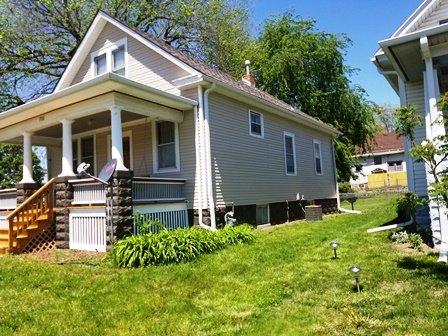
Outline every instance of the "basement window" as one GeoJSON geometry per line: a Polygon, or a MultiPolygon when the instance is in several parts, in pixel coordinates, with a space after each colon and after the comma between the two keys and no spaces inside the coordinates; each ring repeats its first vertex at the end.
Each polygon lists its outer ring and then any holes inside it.
{"type": "Polygon", "coordinates": [[[258,225],[269,224],[270,221],[269,216],[269,205],[267,204],[265,205],[257,205],[256,210],[256,224],[258,225]]]}

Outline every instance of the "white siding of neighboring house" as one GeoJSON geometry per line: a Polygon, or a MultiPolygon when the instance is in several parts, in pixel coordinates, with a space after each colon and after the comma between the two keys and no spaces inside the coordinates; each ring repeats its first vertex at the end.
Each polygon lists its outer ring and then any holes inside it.
{"type": "Polygon", "coordinates": [[[433,27],[438,26],[440,21],[443,20],[448,19],[448,1],[444,0],[441,0],[434,10],[420,23],[415,31],[429,28],[433,27]]]}
{"type": "Polygon", "coordinates": [[[170,83],[174,80],[188,75],[187,72],[166,59],[113,25],[108,22],[103,29],[88,55],[82,64],[71,85],[92,79],[93,77],[93,68],[91,61],[90,53],[112,45],[115,42],[127,37],[127,43],[128,61],[126,71],[126,77],[130,79],[152,87],[178,95],[180,91],[170,83]]]}
{"type": "MultiPolygon", "coordinates": [[[[424,91],[423,82],[416,83],[406,83],[406,101],[408,105],[414,105],[422,116],[424,119],[425,113],[424,91]]],[[[422,163],[416,163],[414,162],[413,166],[408,167],[408,170],[413,169],[414,183],[414,190],[418,195],[423,196],[427,196],[427,186],[425,165],[422,163]]],[[[424,125],[417,128],[415,133],[416,135],[416,142],[419,143],[426,138],[426,131],[424,125]]]]}
{"type": "Polygon", "coordinates": [[[253,109],[264,114],[264,139],[256,138],[249,135],[248,113],[250,106],[244,104],[219,94],[211,93],[210,101],[211,152],[216,193],[216,202],[218,206],[233,202],[237,205],[262,204],[295,200],[298,193],[309,200],[336,197],[336,192],[331,139],[328,135],[275,115],[258,109],[253,109]],[[293,133],[295,137],[297,176],[286,176],[285,171],[284,146],[283,140],[284,131],[293,133]],[[323,176],[318,176],[315,172],[313,150],[313,139],[318,139],[322,142],[323,176]]]}

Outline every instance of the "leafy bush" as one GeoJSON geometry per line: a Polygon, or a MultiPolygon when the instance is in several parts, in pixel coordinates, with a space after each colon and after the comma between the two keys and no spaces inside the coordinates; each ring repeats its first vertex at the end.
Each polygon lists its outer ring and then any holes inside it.
{"type": "Polygon", "coordinates": [[[142,234],[153,233],[165,230],[167,230],[165,225],[162,221],[150,219],[144,219],[142,215],[138,213],[134,215],[133,220],[135,228],[135,234],[142,234]]]}
{"type": "Polygon", "coordinates": [[[421,251],[423,247],[423,241],[422,237],[418,234],[414,233],[412,233],[408,235],[408,242],[412,247],[414,249],[421,251]]]}
{"type": "Polygon", "coordinates": [[[421,251],[423,247],[423,240],[421,236],[419,234],[415,233],[408,234],[407,232],[403,231],[398,231],[400,232],[395,232],[390,235],[390,237],[391,241],[397,244],[400,244],[409,243],[413,249],[415,249],[419,251],[421,251]]]}
{"type": "Polygon", "coordinates": [[[427,200],[418,197],[415,193],[411,192],[407,192],[401,197],[396,201],[396,213],[399,218],[411,218],[415,223],[415,217],[416,211],[418,207],[423,206],[427,204],[427,200]]]}
{"type": "Polygon", "coordinates": [[[342,182],[338,184],[339,189],[339,193],[352,193],[353,191],[353,190],[349,182],[342,182]]]}
{"type": "Polygon", "coordinates": [[[157,233],[151,233],[128,237],[116,243],[112,252],[112,258],[115,264],[120,267],[139,267],[151,265],[156,265],[172,263],[177,263],[194,260],[202,254],[210,253],[224,248],[229,245],[251,242],[255,238],[251,227],[247,225],[230,227],[214,232],[202,228],[180,229],[170,231],[164,230],[157,233]]]}

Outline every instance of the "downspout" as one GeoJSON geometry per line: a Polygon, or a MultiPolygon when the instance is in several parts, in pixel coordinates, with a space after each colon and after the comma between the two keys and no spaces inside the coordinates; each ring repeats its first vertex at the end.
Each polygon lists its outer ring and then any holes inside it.
{"type": "Polygon", "coordinates": [[[201,114],[199,109],[196,105],[194,109],[195,117],[195,140],[196,162],[197,189],[198,190],[197,195],[198,201],[197,199],[198,205],[198,221],[200,225],[203,223],[203,216],[202,212],[203,208],[202,199],[202,184],[201,153],[200,149],[201,147],[200,141],[201,127],[201,118],[202,120],[201,114]]]}
{"type": "Polygon", "coordinates": [[[209,117],[210,119],[209,110],[209,102],[208,98],[210,93],[215,90],[217,84],[213,83],[211,87],[204,92],[204,96],[203,100],[204,104],[204,127],[205,143],[204,150],[205,148],[206,168],[207,187],[208,199],[208,204],[210,211],[210,216],[211,222],[210,226],[212,230],[216,230],[216,219],[213,186],[212,169],[210,132],[209,117]]]}

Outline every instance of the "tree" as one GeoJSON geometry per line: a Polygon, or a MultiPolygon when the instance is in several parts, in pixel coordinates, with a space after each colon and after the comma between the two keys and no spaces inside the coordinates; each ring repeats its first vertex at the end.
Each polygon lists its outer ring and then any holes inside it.
{"type": "MultiPolygon", "coordinates": [[[[23,150],[22,146],[16,145],[12,145],[0,144],[0,189],[14,187],[14,182],[20,181],[22,177],[23,150]]],[[[37,156],[33,151],[33,175],[34,179],[37,183],[41,183],[44,176],[44,172],[39,163],[40,163],[37,156]]]]}
{"type": "Polygon", "coordinates": [[[375,106],[374,110],[375,114],[375,118],[378,124],[382,129],[383,130],[389,133],[394,131],[394,111],[397,108],[389,104],[384,104],[382,105],[375,106]]]}
{"type": "Polygon", "coordinates": [[[258,87],[286,102],[294,105],[310,115],[334,126],[343,133],[335,142],[336,157],[339,179],[343,181],[349,180],[352,175],[352,170],[358,161],[353,157],[355,153],[355,145],[364,148],[367,141],[378,131],[374,118],[375,105],[367,101],[365,90],[359,87],[351,87],[348,77],[353,70],[348,68],[344,64],[345,51],[350,42],[347,37],[340,37],[316,30],[314,21],[296,18],[293,14],[287,13],[279,17],[267,20],[259,38],[255,41],[248,52],[248,57],[251,61],[256,72],[257,82],[258,87]]]}
{"type": "Polygon", "coordinates": [[[0,0],[0,84],[0,100],[4,109],[22,104],[27,101],[52,92],[56,84],[81,41],[98,10],[101,9],[130,25],[161,39],[171,45],[211,64],[220,69],[237,75],[242,67],[242,54],[248,43],[247,20],[247,12],[243,7],[231,4],[226,0],[145,0],[141,1],[121,0],[0,0]]]}

